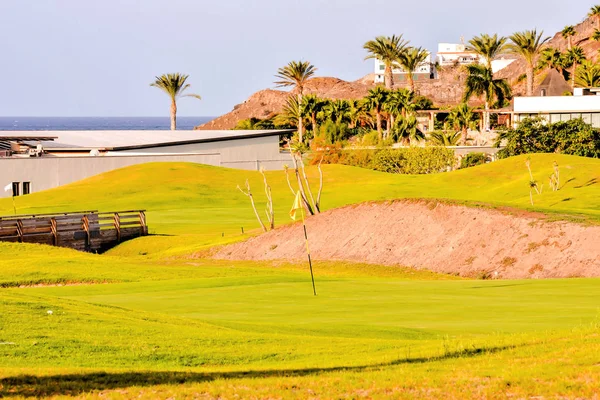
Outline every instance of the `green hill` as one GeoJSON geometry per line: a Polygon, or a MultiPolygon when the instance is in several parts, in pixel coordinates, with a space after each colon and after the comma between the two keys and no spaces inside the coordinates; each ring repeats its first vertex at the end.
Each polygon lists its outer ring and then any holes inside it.
{"type": "MultiPolygon", "coordinates": [[[[203,258],[202,250],[215,244],[242,239],[241,228],[256,230],[257,226],[247,198],[235,188],[249,179],[261,210],[265,202],[259,173],[189,164],[140,164],[55,189],[15,199],[19,213],[97,209],[104,211],[145,208],[153,235],[128,242],[102,256],[43,246],[0,243],[0,397],[33,397],[52,396],[172,398],[195,397],[224,398],[362,398],[478,398],[511,397],[593,397],[600,388],[598,317],[598,279],[501,281],[468,280],[411,269],[336,262],[317,262],[315,268],[318,297],[313,296],[305,264],[218,261],[203,258]]],[[[423,176],[402,176],[337,165],[324,166],[325,182],[323,205],[325,209],[363,201],[403,198],[437,198],[477,205],[522,208],[595,223],[600,219],[600,160],[554,155],[536,155],[530,158],[535,179],[545,184],[555,161],[560,165],[562,188],[552,193],[546,185],[531,208],[524,156],[451,173],[423,176]]],[[[277,225],[286,223],[293,198],[282,171],[268,172],[274,195],[277,225]]],[[[0,214],[12,214],[11,199],[1,199],[0,214]]],[[[313,185],[317,186],[317,170],[309,169],[313,185]]]]}

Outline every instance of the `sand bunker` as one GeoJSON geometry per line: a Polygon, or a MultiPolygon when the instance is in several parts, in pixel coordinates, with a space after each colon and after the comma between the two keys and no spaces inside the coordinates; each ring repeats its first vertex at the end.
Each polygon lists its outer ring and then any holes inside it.
{"type": "MultiPolygon", "coordinates": [[[[510,212],[423,201],[397,201],[385,203],[368,203],[332,210],[310,218],[307,221],[312,257],[316,260],[343,260],[384,265],[400,265],[465,276],[495,278],[535,278],[590,277],[600,276],[600,226],[588,226],[562,221],[546,221],[543,215],[515,211],[510,212]]],[[[301,261],[305,259],[302,225],[295,224],[219,249],[212,257],[224,259],[301,261]]]]}

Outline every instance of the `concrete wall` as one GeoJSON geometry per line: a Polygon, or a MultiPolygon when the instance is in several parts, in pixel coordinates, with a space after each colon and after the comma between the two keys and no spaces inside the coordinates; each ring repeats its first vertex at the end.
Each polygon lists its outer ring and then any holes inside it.
{"type": "Polygon", "coordinates": [[[29,158],[0,158],[0,197],[9,197],[13,193],[2,191],[4,186],[12,182],[31,182],[31,192],[37,192],[67,184],[105,172],[133,165],[151,162],[189,162],[249,170],[257,170],[263,167],[268,170],[282,169],[284,164],[291,164],[290,154],[280,153],[278,136],[255,138],[162,147],[111,152],[104,156],[90,157],[51,157],[29,158]]]}

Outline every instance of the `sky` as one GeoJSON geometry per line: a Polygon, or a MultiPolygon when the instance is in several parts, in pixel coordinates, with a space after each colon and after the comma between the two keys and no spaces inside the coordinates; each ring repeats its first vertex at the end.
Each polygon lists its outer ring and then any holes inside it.
{"type": "Polygon", "coordinates": [[[412,44],[436,51],[438,42],[460,42],[461,36],[467,39],[482,33],[510,34],[517,31],[538,28],[551,35],[565,26],[582,21],[595,1],[583,0],[504,0],[500,2],[464,0],[403,1],[399,0],[55,0],[0,0],[0,75],[4,79],[0,92],[0,116],[163,116],[169,114],[169,98],[158,89],[149,86],[156,75],[171,72],[189,73],[190,93],[201,94],[202,100],[183,98],[178,102],[179,116],[216,116],[227,112],[258,90],[274,87],[274,73],[291,60],[308,60],[318,68],[317,76],[333,76],[347,80],[359,79],[373,70],[373,61],[364,61],[363,43],[379,35],[403,34],[412,44]]]}

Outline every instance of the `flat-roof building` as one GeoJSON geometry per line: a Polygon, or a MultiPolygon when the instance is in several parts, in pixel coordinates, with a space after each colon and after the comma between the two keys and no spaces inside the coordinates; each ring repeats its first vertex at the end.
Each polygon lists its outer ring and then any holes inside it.
{"type": "Polygon", "coordinates": [[[290,161],[290,155],[280,151],[280,136],[290,134],[290,130],[271,130],[233,131],[100,131],[0,132],[0,189],[12,184],[12,191],[0,191],[0,197],[10,197],[12,193],[23,194],[53,188],[118,168],[149,162],[189,162],[249,170],[267,169],[272,170],[280,169],[290,161]]]}

